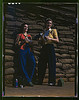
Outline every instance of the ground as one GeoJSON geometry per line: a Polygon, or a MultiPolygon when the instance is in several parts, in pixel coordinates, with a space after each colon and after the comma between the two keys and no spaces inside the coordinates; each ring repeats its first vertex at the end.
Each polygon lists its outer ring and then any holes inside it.
{"type": "Polygon", "coordinates": [[[15,96],[28,97],[75,97],[75,83],[73,82],[66,82],[65,81],[64,86],[61,87],[57,86],[48,86],[47,84],[39,85],[34,85],[34,87],[25,86],[24,88],[15,88],[10,86],[6,86],[5,89],[5,96],[13,96],[11,97],[15,96]]]}

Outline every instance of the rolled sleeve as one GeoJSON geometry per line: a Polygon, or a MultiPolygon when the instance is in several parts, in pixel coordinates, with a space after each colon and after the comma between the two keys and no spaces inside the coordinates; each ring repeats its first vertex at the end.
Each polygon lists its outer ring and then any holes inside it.
{"type": "Polygon", "coordinates": [[[53,34],[54,38],[57,38],[58,36],[57,31],[58,30],[54,29],[54,33],[53,34]]]}

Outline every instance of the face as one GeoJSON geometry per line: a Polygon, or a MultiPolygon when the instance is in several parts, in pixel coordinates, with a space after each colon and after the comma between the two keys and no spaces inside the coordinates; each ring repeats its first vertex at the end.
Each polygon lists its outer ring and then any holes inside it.
{"type": "Polygon", "coordinates": [[[24,26],[24,32],[27,32],[28,30],[28,25],[26,23],[24,26]]]}
{"type": "Polygon", "coordinates": [[[47,29],[50,29],[52,26],[52,21],[47,21],[46,26],[47,29]]]}

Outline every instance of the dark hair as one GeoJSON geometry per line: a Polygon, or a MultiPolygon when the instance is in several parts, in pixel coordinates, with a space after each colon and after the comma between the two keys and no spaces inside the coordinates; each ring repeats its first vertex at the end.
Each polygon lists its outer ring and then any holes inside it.
{"type": "Polygon", "coordinates": [[[46,20],[46,24],[48,21],[52,21],[52,19],[51,18],[47,18],[46,20]]]}
{"type": "MultiPolygon", "coordinates": [[[[48,21],[52,21],[52,23],[54,23],[53,22],[51,18],[47,18],[45,22],[45,27],[46,29],[46,24],[48,21]]],[[[52,24],[52,28],[55,28],[54,24],[53,24],[52,24]]]]}
{"type": "Polygon", "coordinates": [[[27,24],[28,26],[28,24],[24,22],[25,23],[21,24],[19,32],[22,33],[24,28],[24,25],[27,24]]]}

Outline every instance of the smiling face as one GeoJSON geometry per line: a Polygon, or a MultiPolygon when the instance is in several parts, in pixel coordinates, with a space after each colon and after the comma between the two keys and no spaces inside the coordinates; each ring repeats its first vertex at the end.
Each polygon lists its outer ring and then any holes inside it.
{"type": "Polygon", "coordinates": [[[26,23],[24,26],[24,30],[23,28],[24,32],[26,32],[28,31],[28,25],[26,23]]]}
{"type": "Polygon", "coordinates": [[[52,21],[47,21],[46,26],[47,29],[50,29],[52,26],[52,21]]]}

